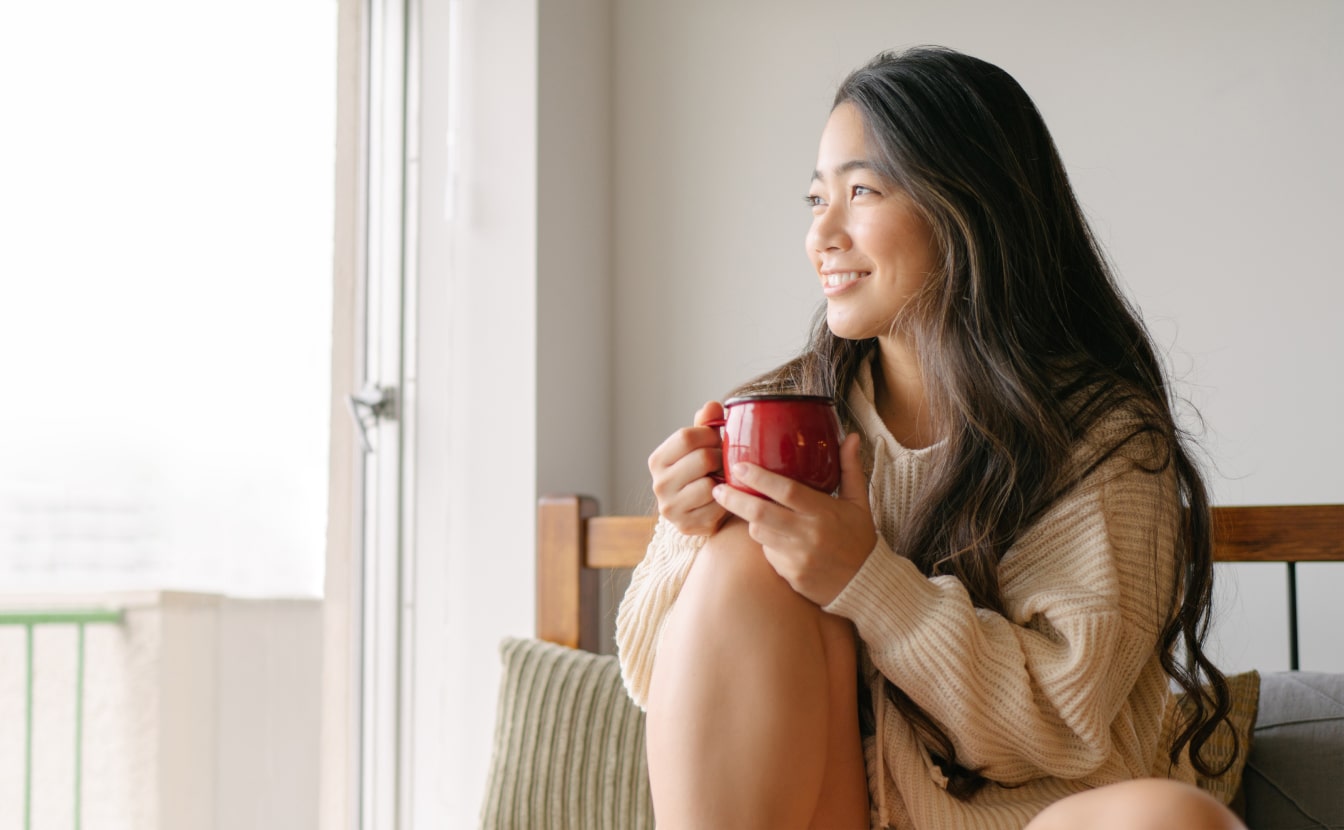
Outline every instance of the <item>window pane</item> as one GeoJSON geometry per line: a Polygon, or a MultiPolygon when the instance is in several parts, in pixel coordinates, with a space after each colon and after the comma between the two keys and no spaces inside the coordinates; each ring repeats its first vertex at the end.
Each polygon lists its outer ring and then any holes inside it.
{"type": "Polygon", "coordinates": [[[323,569],[327,463],[336,33],[335,0],[242,0],[231,2],[11,3],[0,36],[0,278],[0,591],[165,587],[251,595],[320,595],[323,569]]]}

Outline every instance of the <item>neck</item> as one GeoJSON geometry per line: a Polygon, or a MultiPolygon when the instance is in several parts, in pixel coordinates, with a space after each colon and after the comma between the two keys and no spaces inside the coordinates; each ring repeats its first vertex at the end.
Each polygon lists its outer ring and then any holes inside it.
{"type": "Polygon", "coordinates": [[[891,433],[902,446],[911,449],[922,449],[935,443],[937,439],[930,416],[922,371],[916,354],[909,343],[890,341],[884,338],[880,342],[878,358],[873,367],[873,378],[877,412],[891,433]]]}

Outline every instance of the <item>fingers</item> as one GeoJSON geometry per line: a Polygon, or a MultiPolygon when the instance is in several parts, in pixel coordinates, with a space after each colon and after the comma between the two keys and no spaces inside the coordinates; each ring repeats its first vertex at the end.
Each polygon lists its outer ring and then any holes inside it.
{"type": "Polygon", "coordinates": [[[715,482],[707,476],[723,467],[719,429],[703,425],[723,415],[722,405],[710,400],[695,415],[695,426],[679,429],[670,436],[649,456],[648,463],[659,513],[686,535],[707,535],[714,532],[727,517],[727,512],[714,501],[711,490],[715,482]]]}
{"type": "Polygon", "coordinates": [[[716,532],[728,518],[730,514],[720,505],[711,499],[709,503],[686,512],[666,517],[677,529],[681,534],[688,536],[709,536],[716,532]]]}
{"type": "Polygon", "coordinates": [[[670,466],[690,451],[700,448],[718,448],[721,443],[718,428],[704,426],[710,421],[722,417],[723,411],[722,405],[715,401],[710,401],[700,408],[694,416],[694,426],[679,429],[662,442],[649,457],[648,465],[651,472],[670,466]]]}
{"type": "Polygon", "coordinates": [[[698,410],[692,422],[697,426],[702,426],[712,420],[721,419],[724,417],[724,410],[722,404],[716,401],[709,401],[698,410]]]}
{"type": "Polygon", "coordinates": [[[679,530],[688,535],[704,535],[706,526],[716,527],[723,517],[723,509],[713,500],[712,491],[717,482],[696,469],[710,465],[698,461],[698,456],[683,458],[674,471],[661,478],[655,478],[654,489],[660,515],[672,522],[679,530]]]}
{"type": "MultiPolygon", "coordinates": [[[[751,536],[759,542],[756,533],[785,510],[768,499],[752,495],[729,485],[722,484],[714,487],[712,493],[714,500],[728,512],[747,521],[751,527],[751,536]]],[[[737,475],[735,467],[734,475],[737,475]]]]}
{"type": "MultiPolygon", "coordinates": [[[[706,477],[722,468],[722,450],[717,446],[692,450],[663,470],[660,483],[659,476],[655,476],[655,492],[662,485],[668,497],[702,479],[709,481],[706,477]]],[[[708,497],[710,488],[706,485],[703,495],[708,497]]]]}
{"type": "Polygon", "coordinates": [[[732,468],[732,480],[753,489],[792,511],[811,512],[826,503],[832,501],[828,495],[788,477],[750,463],[739,463],[732,468]]]}
{"type": "MultiPolygon", "coordinates": [[[[718,431],[709,427],[698,426],[680,428],[654,450],[648,460],[648,467],[656,481],[663,472],[673,467],[686,456],[700,449],[718,451],[721,447],[718,431]]],[[[718,469],[719,462],[716,458],[714,465],[706,470],[718,469]]]]}
{"type": "Polygon", "coordinates": [[[863,467],[860,451],[860,439],[858,433],[850,433],[844,440],[840,449],[841,481],[838,495],[840,499],[868,505],[868,482],[863,467]]]}
{"type": "Polygon", "coordinates": [[[841,447],[841,484],[837,499],[804,484],[752,464],[735,464],[730,472],[734,483],[765,495],[759,498],[727,484],[714,487],[713,497],[726,511],[747,521],[750,537],[761,545],[771,567],[801,595],[823,607],[835,599],[863,565],[874,548],[877,536],[867,499],[867,483],[862,464],[859,435],[847,436],[841,447]]]}

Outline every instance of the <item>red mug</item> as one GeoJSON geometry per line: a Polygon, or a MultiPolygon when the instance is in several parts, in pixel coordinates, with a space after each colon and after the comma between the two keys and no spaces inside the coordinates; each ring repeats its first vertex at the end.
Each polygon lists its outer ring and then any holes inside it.
{"type": "Polygon", "coordinates": [[[731,468],[735,463],[748,462],[791,478],[828,494],[834,492],[840,483],[839,449],[843,438],[839,419],[832,398],[823,396],[782,394],[734,396],[724,403],[726,418],[709,421],[706,425],[720,429],[723,454],[723,472],[712,474],[714,479],[756,496],[765,495],[732,479],[731,468]]]}

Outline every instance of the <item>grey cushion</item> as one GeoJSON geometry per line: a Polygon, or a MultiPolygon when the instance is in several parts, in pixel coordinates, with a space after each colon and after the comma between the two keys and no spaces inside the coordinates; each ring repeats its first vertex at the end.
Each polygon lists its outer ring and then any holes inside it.
{"type": "Polygon", "coordinates": [[[1281,672],[1262,675],[1259,711],[1243,781],[1246,803],[1246,822],[1252,830],[1297,830],[1301,828],[1344,828],[1344,674],[1281,672]]]}
{"type": "Polygon", "coordinates": [[[643,712],[631,702],[623,687],[616,658],[567,648],[537,640],[508,638],[501,645],[503,672],[498,705],[493,757],[481,817],[481,830],[653,830],[653,818],[645,755],[643,712]]]}

